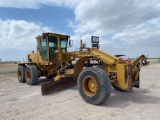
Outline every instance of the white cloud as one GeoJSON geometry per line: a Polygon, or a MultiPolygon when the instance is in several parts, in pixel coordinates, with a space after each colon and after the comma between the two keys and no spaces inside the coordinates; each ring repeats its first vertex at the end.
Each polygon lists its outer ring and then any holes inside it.
{"type": "MultiPolygon", "coordinates": [[[[115,54],[121,53],[131,57],[135,57],[141,54],[147,54],[151,57],[160,57],[160,53],[156,52],[160,49],[159,45],[160,43],[159,37],[160,31],[160,4],[159,0],[147,0],[143,1],[137,0],[85,0],[78,1],[74,0],[47,0],[43,1],[35,0],[26,0],[28,1],[15,0],[13,3],[12,0],[7,0],[3,1],[0,1],[0,6],[3,7],[27,8],[37,9],[44,5],[49,5],[56,6],[67,7],[71,8],[74,12],[75,16],[74,20],[69,21],[69,26],[73,29],[74,33],[71,39],[75,40],[74,41],[74,45],[73,49],[79,48],[79,40],[82,38],[85,43],[87,43],[87,46],[90,46],[90,35],[96,35],[100,37],[100,45],[102,49],[110,53],[115,54]]],[[[24,31],[19,27],[10,26],[10,28],[14,27],[14,31],[24,31]]],[[[13,37],[13,32],[4,26],[3,30],[11,32],[13,37]]],[[[37,29],[40,29],[35,26],[41,27],[34,23],[32,24],[36,25],[32,28],[37,29]]],[[[31,28],[26,28],[25,26],[25,30],[30,31],[31,28]]],[[[27,36],[27,32],[22,33],[27,36]]]]}
{"type": "Polygon", "coordinates": [[[158,17],[160,9],[160,2],[157,0],[150,1],[148,0],[142,2],[138,0],[131,0],[133,1],[125,0],[121,1],[113,0],[111,1],[107,0],[93,0],[89,2],[88,1],[84,1],[79,4],[78,5],[75,9],[76,22],[77,20],[79,24],[77,25],[76,26],[75,32],[81,32],[80,27],[84,29],[83,33],[84,32],[101,29],[101,30],[114,31],[118,29],[123,29],[126,27],[128,27],[139,24],[145,21],[155,17],[158,17]]]}
{"type": "Polygon", "coordinates": [[[160,41],[159,37],[160,31],[160,18],[156,18],[158,19],[152,19],[136,26],[129,29],[125,29],[125,30],[116,34],[112,37],[112,40],[117,40],[122,41],[125,45],[126,46],[130,46],[134,45],[132,46],[143,47],[141,46],[145,47],[152,48],[160,46],[160,41]]]}
{"type": "MultiPolygon", "coordinates": [[[[21,20],[6,20],[4,21],[0,19],[0,27],[1,25],[0,34],[0,53],[5,52],[6,56],[8,53],[8,58],[9,58],[11,53],[15,54],[17,56],[15,59],[17,58],[18,60],[19,56],[17,53],[20,51],[23,51],[23,56],[26,56],[27,53],[33,51],[31,50],[36,50],[36,41],[35,37],[43,32],[47,32],[52,31],[51,28],[45,27],[44,27],[39,23],[28,22],[21,20]]],[[[2,57],[3,60],[5,55],[0,57],[2,57]]]]}
{"type": "Polygon", "coordinates": [[[14,3],[13,0],[7,0],[3,1],[1,0],[0,3],[0,7],[7,7],[18,8],[22,8],[37,9],[39,8],[43,5],[60,6],[64,6],[72,8],[80,2],[76,0],[47,0],[43,1],[37,0],[28,0],[24,1],[20,0],[14,0],[14,3]]]}
{"type": "Polygon", "coordinates": [[[153,19],[145,22],[129,29],[125,29],[121,32],[114,34],[109,40],[113,42],[111,45],[114,47],[110,49],[112,50],[113,48],[117,50],[116,52],[114,50],[114,53],[116,53],[121,51],[129,56],[133,56],[134,57],[138,56],[138,54],[145,54],[150,56],[148,57],[159,57],[160,55],[160,53],[157,51],[160,51],[160,41],[159,37],[160,31],[160,18],[156,18],[158,19],[153,19]],[[115,47],[113,46],[116,45],[115,47]]]}
{"type": "Polygon", "coordinates": [[[92,0],[90,1],[84,0],[75,7],[75,20],[70,22],[70,26],[74,29],[75,36],[79,36],[84,39],[85,42],[89,39],[88,35],[96,35],[100,37],[101,41],[100,40],[101,49],[109,52],[113,54],[119,54],[117,53],[125,54],[131,57],[135,57],[141,54],[149,54],[150,57],[159,57],[160,53],[154,52],[160,50],[159,46],[160,42],[159,38],[160,30],[160,4],[159,0],[152,0],[154,1],[147,0],[143,1],[135,0],[130,1],[128,0],[119,1],[115,0],[110,1],[108,0],[92,0]]]}
{"type": "Polygon", "coordinates": [[[19,8],[31,8],[36,9],[40,7],[40,4],[37,4],[36,0],[35,1],[29,0],[25,1],[19,0],[14,0],[14,2],[11,0],[4,0],[6,1],[2,0],[0,2],[0,6],[2,7],[6,7],[19,8]]]}

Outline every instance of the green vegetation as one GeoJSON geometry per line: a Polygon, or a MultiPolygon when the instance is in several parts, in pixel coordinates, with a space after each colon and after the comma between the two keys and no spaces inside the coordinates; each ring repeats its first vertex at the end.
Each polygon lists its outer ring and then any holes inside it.
{"type": "Polygon", "coordinates": [[[12,73],[16,73],[18,71],[8,71],[6,72],[0,72],[0,74],[7,74],[12,73]]]}

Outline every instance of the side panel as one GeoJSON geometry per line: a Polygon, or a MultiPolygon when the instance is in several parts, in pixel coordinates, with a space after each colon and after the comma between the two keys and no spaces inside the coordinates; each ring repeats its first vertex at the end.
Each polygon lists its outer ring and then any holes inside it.
{"type": "Polygon", "coordinates": [[[125,64],[117,64],[117,85],[122,89],[126,89],[127,91],[128,88],[128,86],[127,75],[128,77],[127,72],[127,68],[125,64]]]}
{"type": "Polygon", "coordinates": [[[79,73],[83,70],[84,64],[90,57],[91,56],[87,56],[80,58],[76,63],[74,69],[74,75],[73,76],[75,81],[78,77],[79,73]]]}
{"type": "Polygon", "coordinates": [[[118,58],[107,53],[103,51],[93,48],[91,50],[91,54],[95,55],[95,56],[104,62],[104,63],[113,65],[114,64],[115,64],[118,59],[118,58]]]}
{"type": "Polygon", "coordinates": [[[28,54],[28,59],[30,62],[39,63],[39,56],[37,51],[36,53],[32,53],[28,54]]]}

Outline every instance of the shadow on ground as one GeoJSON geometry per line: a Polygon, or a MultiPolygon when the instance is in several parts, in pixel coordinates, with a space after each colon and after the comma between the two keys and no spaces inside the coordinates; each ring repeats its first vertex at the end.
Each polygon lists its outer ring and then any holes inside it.
{"type": "Polygon", "coordinates": [[[108,107],[123,108],[128,106],[132,103],[145,104],[155,104],[159,103],[160,99],[160,97],[152,96],[151,96],[147,93],[150,93],[150,91],[146,89],[135,89],[131,92],[120,92],[113,89],[112,92],[112,93],[109,99],[103,104],[100,106],[108,107]]]}
{"type": "MultiPolygon", "coordinates": [[[[117,91],[114,89],[112,89],[112,92],[110,98],[104,103],[99,106],[105,107],[122,108],[129,106],[131,103],[146,104],[155,104],[159,103],[160,99],[160,97],[153,96],[149,95],[150,91],[148,89],[144,89],[140,88],[141,89],[133,89],[133,91],[131,92],[121,92],[117,91]]],[[[73,86],[75,87],[70,87],[66,89],[58,91],[55,92],[47,95],[47,96],[51,96],[56,94],[60,94],[59,93],[69,89],[70,90],[77,90],[77,86],[73,86]]],[[[54,80],[44,78],[40,78],[42,79],[39,79],[39,83],[35,86],[42,86],[40,85],[47,82],[51,82],[54,80]]]]}

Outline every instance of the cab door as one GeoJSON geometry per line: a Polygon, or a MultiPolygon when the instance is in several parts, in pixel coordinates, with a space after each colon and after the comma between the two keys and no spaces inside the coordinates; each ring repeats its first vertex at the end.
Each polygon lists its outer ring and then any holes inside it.
{"type": "Polygon", "coordinates": [[[57,36],[48,36],[48,40],[49,54],[49,61],[52,62],[56,56],[55,50],[56,51],[58,47],[58,40],[57,36]]]}
{"type": "Polygon", "coordinates": [[[45,60],[46,62],[47,58],[47,45],[46,38],[43,38],[42,36],[42,38],[38,40],[38,47],[40,54],[42,58],[42,60],[45,60]]]}

